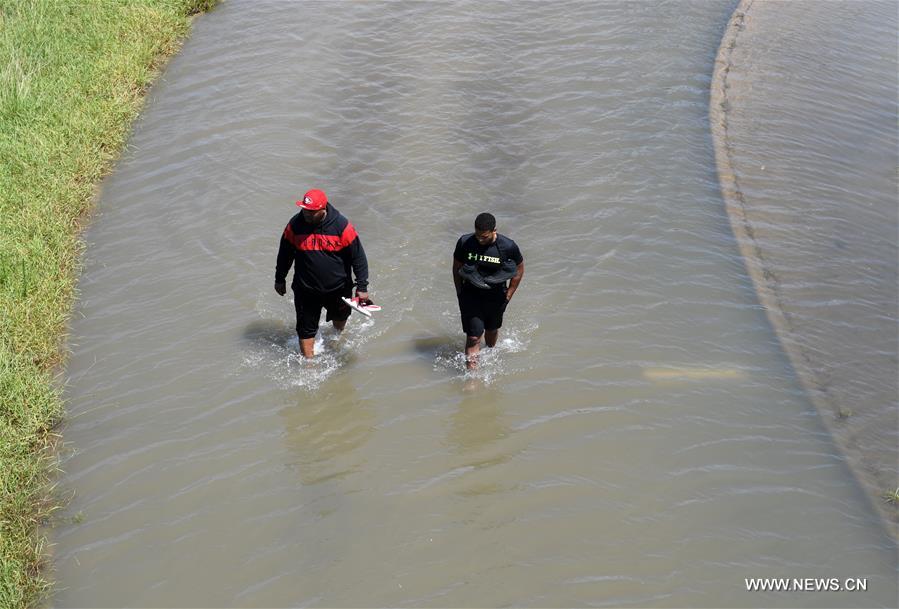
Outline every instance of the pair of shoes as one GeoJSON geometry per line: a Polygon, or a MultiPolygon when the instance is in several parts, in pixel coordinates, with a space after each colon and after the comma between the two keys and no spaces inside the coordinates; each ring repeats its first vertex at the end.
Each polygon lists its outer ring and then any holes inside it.
{"type": "Polygon", "coordinates": [[[474,264],[465,264],[459,271],[459,275],[474,286],[481,289],[489,289],[490,287],[485,281],[478,271],[474,264]]]}
{"type": "Polygon", "coordinates": [[[376,312],[381,310],[381,306],[374,304],[369,298],[365,301],[360,301],[360,299],[356,297],[352,298],[342,297],[342,299],[352,310],[360,313],[367,317],[371,317],[371,312],[376,312]]]}
{"type": "Polygon", "coordinates": [[[517,265],[512,259],[507,259],[496,272],[482,279],[489,285],[495,285],[503,283],[513,277],[517,271],[517,265]]]}
{"type": "Polygon", "coordinates": [[[508,258],[497,271],[485,277],[481,275],[474,264],[466,264],[459,270],[459,275],[477,288],[484,289],[488,289],[492,286],[502,284],[514,276],[517,271],[517,264],[512,260],[508,258]]]}

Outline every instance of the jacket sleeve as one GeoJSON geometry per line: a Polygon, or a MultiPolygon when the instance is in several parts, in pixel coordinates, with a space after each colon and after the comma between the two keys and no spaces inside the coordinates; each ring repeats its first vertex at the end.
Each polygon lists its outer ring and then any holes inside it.
{"type": "Polygon", "coordinates": [[[358,235],[356,235],[349,247],[351,262],[356,283],[356,290],[366,292],[368,291],[368,284],[369,274],[367,258],[360,239],[358,235]]]}
{"type": "Polygon", "coordinates": [[[276,265],[275,278],[275,283],[285,283],[287,274],[293,264],[294,258],[294,245],[286,238],[287,228],[281,237],[276,265]]]}

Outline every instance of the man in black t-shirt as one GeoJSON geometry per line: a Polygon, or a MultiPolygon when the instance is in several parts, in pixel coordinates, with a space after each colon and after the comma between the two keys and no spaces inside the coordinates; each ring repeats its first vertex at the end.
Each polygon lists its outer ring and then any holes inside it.
{"type": "Polygon", "coordinates": [[[458,298],[463,329],[466,335],[466,364],[469,369],[476,368],[482,335],[488,348],[496,345],[505,309],[518,287],[524,272],[523,258],[517,244],[506,236],[497,233],[495,216],[486,212],[478,215],[475,221],[475,232],[464,235],[457,242],[453,257],[453,277],[458,298]]]}

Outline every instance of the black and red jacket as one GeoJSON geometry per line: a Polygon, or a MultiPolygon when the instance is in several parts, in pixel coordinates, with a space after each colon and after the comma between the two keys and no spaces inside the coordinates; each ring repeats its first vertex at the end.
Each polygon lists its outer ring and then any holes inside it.
{"type": "Polygon", "coordinates": [[[292,288],[325,293],[352,287],[351,269],[355,276],[357,291],[368,291],[368,263],[362,244],[352,224],[329,203],[327,207],[327,215],[320,225],[306,223],[301,212],[292,217],[282,235],[277,260],[275,278],[276,283],[284,283],[291,266],[296,261],[292,288]]]}

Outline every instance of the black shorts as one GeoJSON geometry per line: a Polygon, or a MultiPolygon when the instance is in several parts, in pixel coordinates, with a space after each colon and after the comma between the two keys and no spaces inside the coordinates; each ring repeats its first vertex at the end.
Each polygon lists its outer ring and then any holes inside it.
{"type": "Polygon", "coordinates": [[[484,332],[497,330],[502,326],[503,316],[507,303],[504,290],[480,290],[476,288],[463,289],[459,299],[461,318],[463,329],[467,336],[480,337],[484,332]]]}
{"type": "Polygon", "coordinates": [[[352,293],[352,286],[348,286],[339,290],[326,293],[315,292],[294,288],[294,297],[297,322],[296,329],[300,339],[306,339],[315,337],[319,326],[322,308],[326,309],[326,321],[345,321],[349,316],[352,310],[346,303],[342,301],[341,297],[350,297],[352,293]]]}

